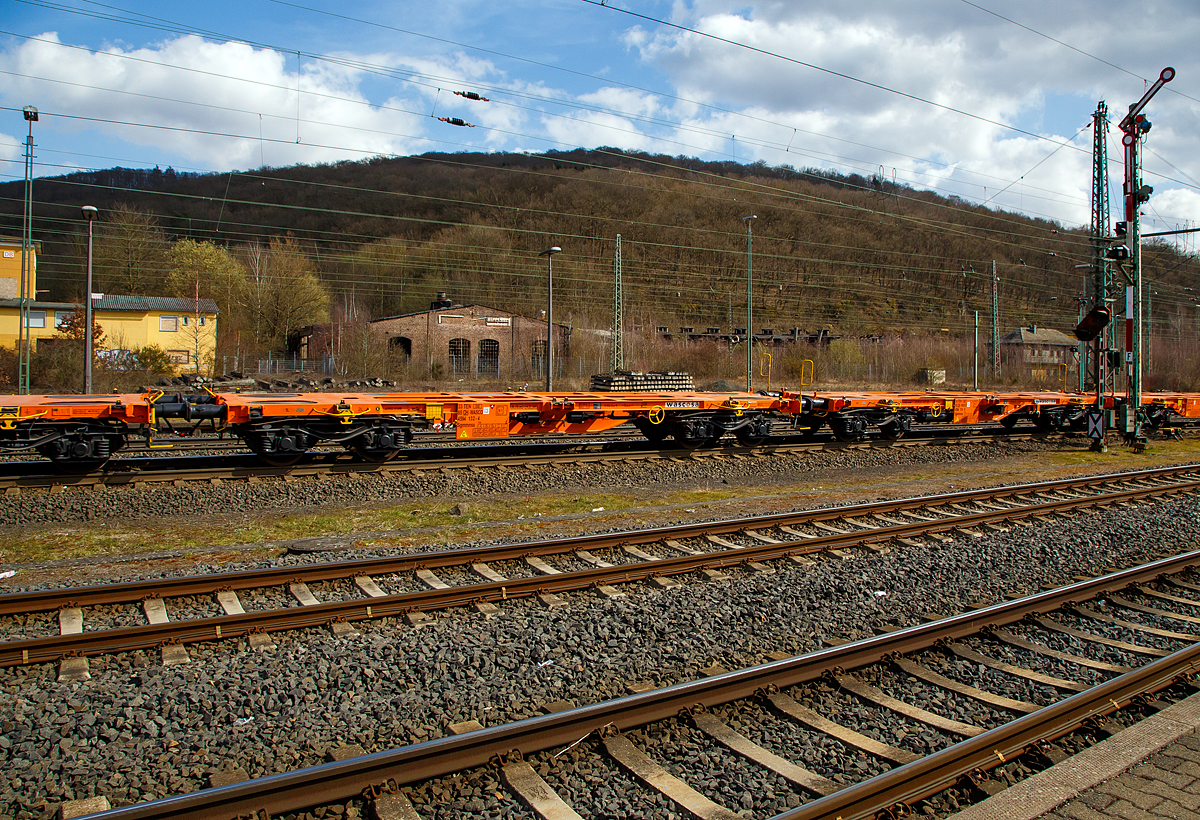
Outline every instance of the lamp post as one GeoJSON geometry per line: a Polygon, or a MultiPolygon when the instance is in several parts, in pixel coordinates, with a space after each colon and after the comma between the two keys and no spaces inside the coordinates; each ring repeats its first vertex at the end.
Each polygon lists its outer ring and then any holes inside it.
{"type": "Polygon", "coordinates": [[[753,388],[752,361],[752,351],[754,338],[752,312],[752,221],[757,219],[756,215],[742,217],[747,227],[747,325],[746,329],[747,337],[746,360],[746,392],[752,392],[753,388]]]}
{"type": "Polygon", "coordinates": [[[553,254],[561,252],[561,247],[553,246],[539,253],[539,256],[546,256],[548,263],[547,314],[546,383],[546,392],[552,392],[553,356],[553,294],[552,261],[553,254]]]}
{"type": "Polygon", "coordinates": [[[94,221],[98,214],[98,209],[93,206],[82,206],[82,212],[88,224],[88,238],[85,297],[84,372],[83,393],[89,396],[92,392],[93,336],[93,310],[92,301],[93,279],[93,227],[94,221]]]}
{"type": "Polygon", "coordinates": [[[30,281],[34,273],[32,231],[32,199],[33,155],[32,124],[39,121],[39,112],[35,106],[30,105],[23,108],[23,115],[28,124],[28,134],[25,146],[25,186],[23,218],[22,253],[19,308],[18,315],[18,393],[28,394],[30,389],[31,343],[29,325],[30,299],[36,300],[36,293],[31,291],[33,286],[30,281]]]}

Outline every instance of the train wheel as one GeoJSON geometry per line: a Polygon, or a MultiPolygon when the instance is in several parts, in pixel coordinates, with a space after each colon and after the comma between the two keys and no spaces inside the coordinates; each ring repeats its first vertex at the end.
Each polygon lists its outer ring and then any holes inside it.
{"type": "Polygon", "coordinates": [[[763,445],[767,440],[769,436],[764,434],[756,433],[745,428],[740,428],[734,432],[735,437],[740,445],[746,447],[757,447],[763,445]]]}
{"type": "Polygon", "coordinates": [[[853,425],[844,425],[834,421],[830,421],[830,428],[835,439],[840,442],[853,442],[858,441],[861,437],[861,432],[853,425]]]}
{"type": "Polygon", "coordinates": [[[55,471],[65,474],[76,475],[83,475],[97,471],[107,463],[108,458],[75,458],[65,457],[53,452],[47,452],[39,447],[39,452],[53,463],[55,471]]]}
{"type": "Polygon", "coordinates": [[[641,434],[649,441],[653,443],[661,443],[667,436],[670,431],[665,424],[654,424],[640,419],[635,422],[635,425],[641,434]]]}
{"type": "Polygon", "coordinates": [[[1041,413],[1035,419],[1035,424],[1040,431],[1047,432],[1061,432],[1064,426],[1062,416],[1058,414],[1051,414],[1041,413]]]}
{"type": "Polygon", "coordinates": [[[880,434],[883,439],[891,441],[896,441],[902,438],[905,432],[904,428],[899,424],[886,424],[879,427],[880,434]]]}
{"type": "Polygon", "coordinates": [[[262,462],[268,466],[282,468],[293,466],[300,461],[304,454],[304,452],[283,454],[283,453],[261,453],[255,453],[262,462]]]}
{"type": "Polygon", "coordinates": [[[290,430],[275,432],[253,433],[244,435],[244,440],[249,449],[253,451],[264,464],[273,467],[289,467],[298,463],[307,451],[308,440],[303,432],[290,430]]]}
{"type": "Polygon", "coordinates": [[[37,452],[53,462],[56,470],[63,473],[76,474],[84,474],[98,470],[108,461],[112,453],[125,445],[124,432],[106,428],[92,427],[70,431],[57,440],[38,447],[37,452]]]}
{"type": "Polygon", "coordinates": [[[393,459],[399,454],[400,450],[396,449],[373,449],[361,444],[355,444],[347,445],[350,450],[360,459],[366,462],[373,463],[384,463],[393,459]]]}
{"type": "Polygon", "coordinates": [[[699,448],[709,441],[710,437],[706,435],[698,435],[693,428],[688,425],[681,424],[677,424],[672,427],[672,434],[678,446],[686,450],[695,450],[699,448]]]}

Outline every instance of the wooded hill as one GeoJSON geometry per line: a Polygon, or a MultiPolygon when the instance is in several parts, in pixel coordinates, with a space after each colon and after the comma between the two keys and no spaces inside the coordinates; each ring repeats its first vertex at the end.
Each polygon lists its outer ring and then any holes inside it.
{"type": "MultiPolygon", "coordinates": [[[[1085,230],[991,209],[873,178],[793,168],[706,162],[603,148],[544,154],[441,154],[205,175],[117,168],[34,180],[34,238],[43,243],[38,282],[53,299],[80,295],[86,232],[78,207],[89,203],[101,209],[96,240],[111,243],[105,260],[97,257],[97,287],[162,293],[171,272],[163,254],[137,255],[133,242],[214,242],[242,260],[283,236],[293,238],[279,252],[299,254],[327,291],[334,319],[365,319],[423,310],[439,289],[461,303],[477,302],[534,316],[545,304],[546,261],[536,254],[554,244],[564,249],[554,259],[556,320],[581,328],[611,326],[614,238],[620,233],[627,328],[745,326],[748,215],[752,215],[755,328],[822,330],[854,335],[969,331],[976,310],[983,330],[989,329],[992,261],[1000,277],[1001,331],[1033,323],[1069,330],[1074,325],[1090,252],[1085,230]],[[130,214],[149,216],[140,223],[151,237],[129,235],[130,214]]],[[[1150,244],[1144,256],[1146,277],[1161,292],[1152,308],[1157,332],[1195,335],[1196,316],[1189,288],[1200,265],[1164,244],[1150,244]]],[[[23,182],[0,184],[0,233],[20,236],[23,182]]]]}

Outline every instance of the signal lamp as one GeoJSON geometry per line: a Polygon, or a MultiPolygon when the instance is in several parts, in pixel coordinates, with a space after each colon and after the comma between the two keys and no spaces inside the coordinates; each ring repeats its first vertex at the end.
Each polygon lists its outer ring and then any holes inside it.
{"type": "Polygon", "coordinates": [[[1095,339],[1108,324],[1111,318],[1110,311],[1105,307],[1101,306],[1095,308],[1085,316],[1075,328],[1075,335],[1080,341],[1089,342],[1095,339]]]}

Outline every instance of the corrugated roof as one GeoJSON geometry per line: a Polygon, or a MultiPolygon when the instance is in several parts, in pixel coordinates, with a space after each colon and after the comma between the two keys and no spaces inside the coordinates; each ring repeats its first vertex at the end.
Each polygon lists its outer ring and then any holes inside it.
{"type": "Polygon", "coordinates": [[[137,312],[160,311],[183,313],[198,313],[217,314],[217,306],[214,300],[203,298],[198,300],[193,298],[121,295],[106,294],[99,298],[93,298],[93,309],[137,312]]]}

